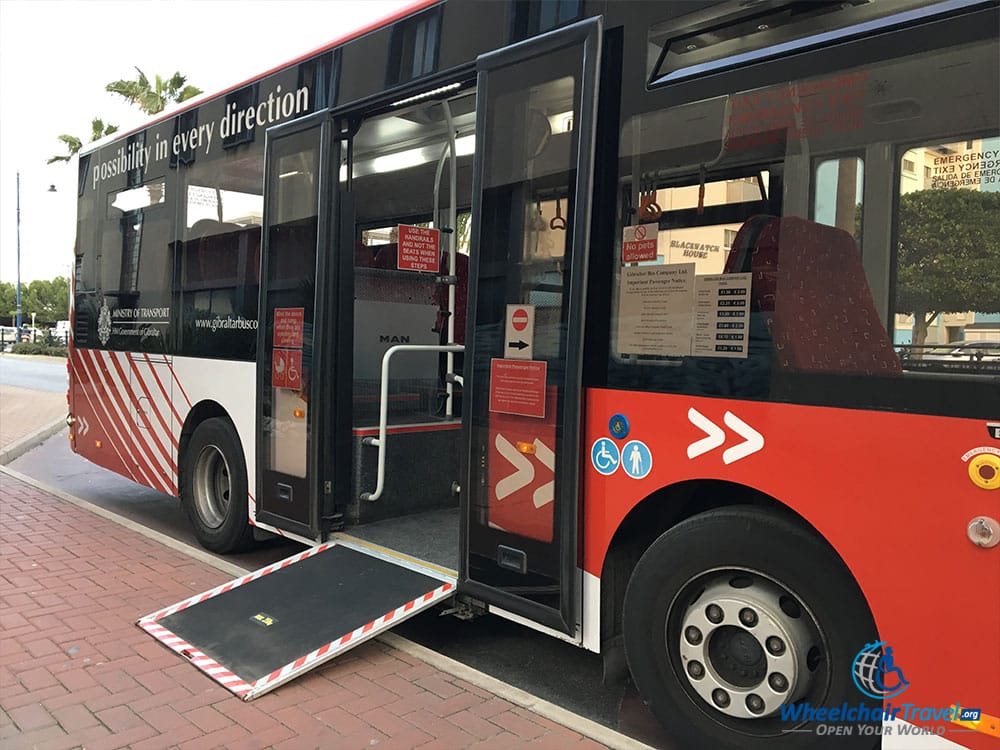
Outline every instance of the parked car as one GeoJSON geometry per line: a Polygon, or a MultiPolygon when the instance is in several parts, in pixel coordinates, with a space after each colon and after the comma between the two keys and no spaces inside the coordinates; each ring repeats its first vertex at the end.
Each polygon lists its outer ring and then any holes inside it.
{"type": "Polygon", "coordinates": [[[923,360],[944,361],[966,361],[977,362],[981,361],[1000,362],[1000,341],[958,341],[944,346],[936,347],[923,355],[923,360]]]}
{"type": "Polygon", "coordinates": [[[17,331],[16,327],[10,326],[0,326],[0,345],[3,351],[9,351],[15,342],[17,331]]]}

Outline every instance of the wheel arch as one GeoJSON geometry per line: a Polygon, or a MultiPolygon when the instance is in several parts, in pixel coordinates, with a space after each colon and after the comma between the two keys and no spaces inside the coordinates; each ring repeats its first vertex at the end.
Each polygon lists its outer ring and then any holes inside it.
{"type": "Polygon", "coordinates": [[[639,558],[660,535],[690,517],[710,510],[737,505],[757,507],[774,511],[786,517],[824,543],[844,566],[873,617],[874,611],[864,589],[857,580],[853,571],[841,554],[817,528],[791,507],[777,498],[747,485],[724,480],[699,479],[681,482],[658,489],[639,501],[620,522],[611,539],[602,565],[600,595],[601,626],[600,630],[601,650],[605,655],[605,677],[609,680],[616,678],[623,667],[622,646],[622,616],[626,587],[639,558]]]}

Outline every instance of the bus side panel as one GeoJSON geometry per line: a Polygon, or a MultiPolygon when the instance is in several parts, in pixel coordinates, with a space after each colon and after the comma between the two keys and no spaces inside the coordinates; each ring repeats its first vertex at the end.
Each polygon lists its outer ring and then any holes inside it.
{"type": "MultiPolygon", "coordinates": [[[[585,479],[584,568],[599,577],[610,540],[627,513],[655,490],[687,480],[712,479],[742,484],[770,495],[803,517],[836,549],[854,575],[871,608],[882,639],[892,646],[897,662],[911,683],[904,702],[924,706],[946,706],[956,703],[996,716],[1000,713],[1000,641],[991,635],[1000,632],[1000,609],[995,604],[1000,585],[1000,548],[981,550],[967,539],[968,522],[980,515],[996,516],[1000,493],[976,486],[968,466],[975,455],[1000,449],[979,420],[962,419],[593,389],[586,396],[585,479]],[[653,467],[643,479],[632,479],[625,470],[629,457],[622,454],[619,468],[605,477],[595,469],[598,439],[614,440],[620,452],[630,439],[647,444],[653,467]],[[616,413],[626,416],[631,429],[625,439],[613,439],[608,422],[616,413]]],[[[975,748],[986,736],[965,733],[961,741],[975,748]]]]}
{"type": "Polygon", "coordinates": [[[165,381],[166,368],[152,366],[147,356],[135,361],[127,353],[73,348],[69,356],[71,406],[75,421],[72,436],[74,450],[88,460],[146,486],[171,495],[177,495],[176,444],[179,429],[172,417],[169,401],[170,383],[165,381]]]}

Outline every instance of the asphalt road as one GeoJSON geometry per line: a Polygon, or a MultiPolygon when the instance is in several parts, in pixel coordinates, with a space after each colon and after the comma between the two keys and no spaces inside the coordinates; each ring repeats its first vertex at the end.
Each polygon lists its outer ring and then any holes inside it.
{"type": "MultiPolygon", "coordinates": [[[[669,748],[670,744],[632,689],[624,685],[603,687],[601,657],[490,614],[467,623],[432,610],[395,627],[395,632],[524,690],[656,747],[669,748]]],[[[13,469],[191,545],[197,545],[183,512],[177,500],[143,487],[92,464],[71,452],[65,430],[10,464],[13,469]]],[[[251,552],[224,558],[251,571],[297,552],[301,546],[282,540],[267,541],[251,552]]]]}
{"type": "Polygon", "coordinates": [[[0,384],[29,389],[65,393],[67,389],[67,373],[65,360],[41,357],[24,357],[3,353],[0,357],[0,384]]]}

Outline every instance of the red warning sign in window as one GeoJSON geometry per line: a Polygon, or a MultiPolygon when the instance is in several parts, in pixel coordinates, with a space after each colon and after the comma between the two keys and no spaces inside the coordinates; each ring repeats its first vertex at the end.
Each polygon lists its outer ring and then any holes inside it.
{"type": "Polygon", "coordinates": [[[398,234],[397,269],[437,273],[439,269],[439,239],[440,231],[436,229],[405,225],[399,225],[398,234]]]}
{"type": "Polygon", "coordinates": [[[304,308],[274,308],[274,335],[273,346],[295,348],[302,347],[303,343],[304,308]]]}
{"type": "Polygon", "coordinates": [[[278,388],[300,389],[302,385],[302,351],[297,349],[274,349],[272,359],[272,386],[278,388]]]}
{"type": "Polygon", "coordinates": [[[657,257],[657,250],[658,224],[652,223],[624,227],[623,234],[622,263],[627,263],[647,261],[655,261],[657,257]]]}
{"type": "Polygon", "coordinates": [[[494,412],[540,418],[545,417],[545,389],[547,365],[545,361],[499,359],[492,359],[489,398],[489,411],[494,412]]]}

